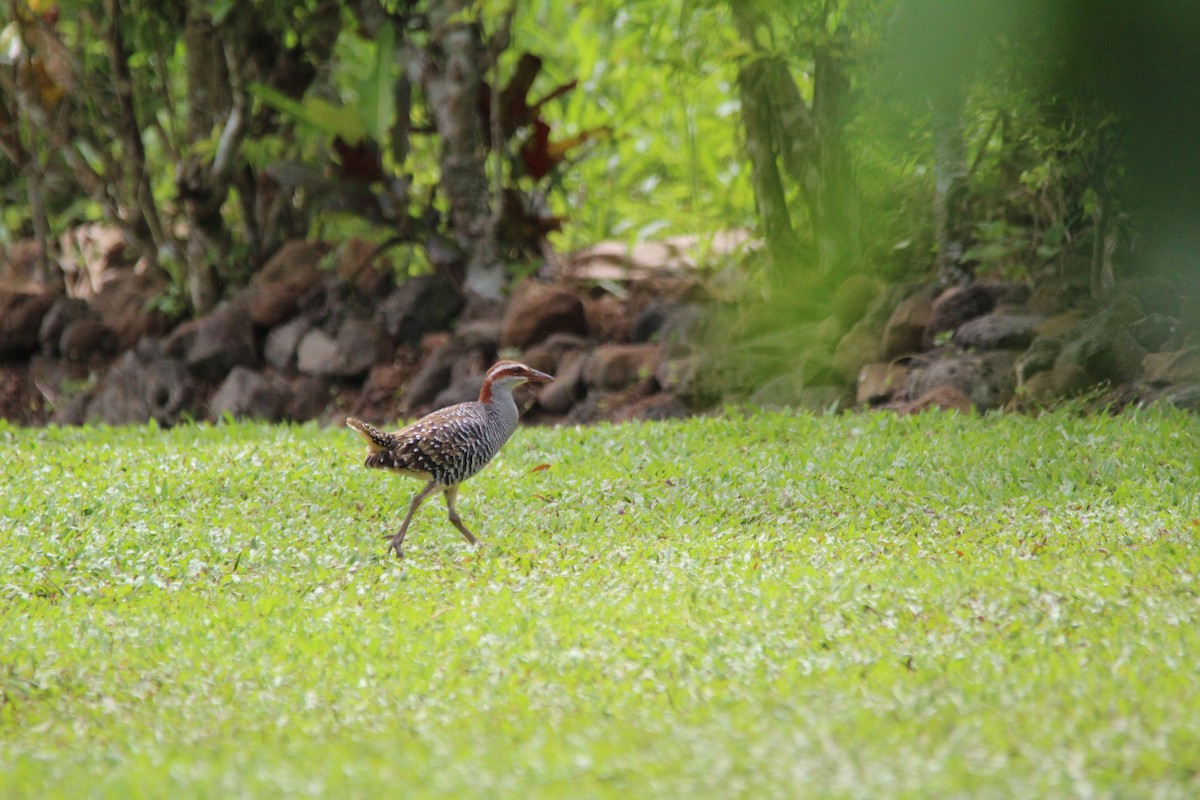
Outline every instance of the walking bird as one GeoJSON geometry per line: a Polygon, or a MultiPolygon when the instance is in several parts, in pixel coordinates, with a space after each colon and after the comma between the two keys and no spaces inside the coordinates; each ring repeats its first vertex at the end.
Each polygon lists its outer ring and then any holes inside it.
{"type": "Polygon", "coordinates": [[[397,432],[387,433],[355,418],[347,418],[346,424],[364,436],[370,451],[364,466],[391,470],[428,482],[414,497],[399,528],[390,538],[390,549],[402,558],[402,544],[411,521],[421,504],[432,495],[442,493],[445,498],[449,520],[470,544],[476,544],[476,538],[463,523],[454,507],[460,484],[484,468],[499,451],[517,427],[518,411],[512,395],[513,389],[521,384],[553,381],[551,376],[514,361],[502,360],[493,365],[485,376],[478,401],[465,402],[436,411],[397,432]]]}

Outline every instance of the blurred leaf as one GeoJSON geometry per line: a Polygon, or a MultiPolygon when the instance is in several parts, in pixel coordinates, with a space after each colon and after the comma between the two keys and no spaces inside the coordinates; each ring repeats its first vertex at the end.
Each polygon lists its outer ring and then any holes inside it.
{"type": "Polygon", "coordinates": [[[356,145],[363,139],[365,132],[362,116],[357,108],[350,106],[339,106],[318,97],[306,97],[303,101],[299,102],[270,87],[256,83],[249,87],[251,94],[277,110],[288,115],[298,122],[332,137],[339,137],[349,144],[356,145]]]}
{"type": "Polygon", "coordinates": [[[387,142],[395,111],[395,73],[396,33],[393,23],[387,22],[379,30],[375,40],[375,57],[372,63],[372,70],[363,76],[358,85],[362,121],[365,134],[376,142],[387,142]]]}

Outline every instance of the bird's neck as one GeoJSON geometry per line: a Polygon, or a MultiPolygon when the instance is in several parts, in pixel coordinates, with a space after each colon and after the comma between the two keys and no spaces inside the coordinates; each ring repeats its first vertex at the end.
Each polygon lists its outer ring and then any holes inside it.
{"type": "Polygon", "coordinates": [[[512,388],[503,384],[493,384],[490,380],[485,380],[481,388],[479,398],[479,402],[486,405],[498,404],[511,404],[515,405],[512,395],[512,388]]]}
{"type": "Polygon", "coordinates": [[[486,381],[480,393],[480,402],[484,407],[488,416],[497,421],[501,428],[511,433],[516,426],[519,414],[512,392],[512,387],[502,383],[494,385],[486,381]]]}

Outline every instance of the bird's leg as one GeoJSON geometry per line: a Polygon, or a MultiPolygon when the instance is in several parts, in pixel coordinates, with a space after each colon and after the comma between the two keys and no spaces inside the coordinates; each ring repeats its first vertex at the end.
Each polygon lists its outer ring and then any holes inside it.
{"type": "Polygon", "coordinates": [[[438,484],[434,481],[430,481],[420,492],[415,495],[410,504],[407,514],[396,533],[386,538],[390,538],[390,549],[395,551],[397,558],[403,558],[401,546],[409,526],[418,508],[432,493],[438,489],[438,484]]]}
{"type": "Polygon", "coordinates": [[[467,528],[456,511],[455,505],[459,486],[453,486],[445,491],[445,498],[450,522],[456,527],[470,544],[474,545],[478,544],[476,538],[467,528]]]}

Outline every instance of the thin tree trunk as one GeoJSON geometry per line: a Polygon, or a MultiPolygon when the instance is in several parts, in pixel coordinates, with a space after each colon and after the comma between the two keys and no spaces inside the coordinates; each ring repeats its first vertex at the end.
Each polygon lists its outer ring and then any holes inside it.
{"type": "Polygon", "coordinates": [[[861,223],[858,197],[844,137],[846,113],[850,85],[842,63],[832,49],[818,49],[814,55],[814,95],[811,107],[805,101],[785,61],[760,50],[755,34],[761,21],[751,5],[734,1],[731,6],[741,38],[758,52],[743,63],[738,76],[747,149],[752,168],[757,205],[773,260],[779,263],[793,262],[797,236],[790,218],[780,168],[799,185],[807,209],[816,253],[816,267],[819,274],[829,274],[853,267],[860,254],[861,223]]]}
{"type": "Polygon", "coordinates": [[[968,282],[972,276],[970,268],[962,260],[966,245],[969,218],[967,212],[968,169],[962,119],[962,95],[948,90],[932,99],[932,128],[935,186],[934,209],[935,239],[938,251],[935,264],[940,284],[953,285],[968,282]]]}
{"type": "Polygon", "coordinates": [[[123,15],[120,0],[105,0],[104,5],[109,24],[106,35],[122,137],[127,159],[127,168],[131,170],[134,187],[134,197],[137,207],[133,212],[136,216],[128,221],[139,240],[149,239],[152,246],[141,255],[156,265],[159,251],[168,244],[152,191],[141,129],[134,102],[133,82],[124,41],[119,28],[123,15]]]}
{"type": "Polygon", "coordinates": [[[813,113],[817,136],[817,185],[807,194],[811,210],[818,257],[818,271],[824,275],[853,268],[861,255],[861,219],[858,194],[845,142],[846,107],[851,85],[841,62],[831,51],[822,49],[815,55],[813,113]]]}
{"type": "Polygon", "coordinates": [[[42,174],[36,158],[31,157],[24,166],[27,194],[30,204],[31,219],[38,250],[35,265],[35,280],[42,287],[48,286],[50,282],[50,229],[48,215],[42,190],[42,174]]]}
{"type": "Polygon", "coordinates": [[[441,142],[441,184],[450,208],[450,219],[454,234],[467,256],[465,290],[486,299],[500,299],[506,280],[505,267],[499,256],[495,226],[490,207],[490,190],[485,161],[489,132],[485,130],[477,104],[483,79],[484,54],[477,26],[466,19],[472,0],[440,0],[431,4],[429,56],[424,77],[426,95],[441,142]]]}
{"type": "Polygon", "coordinates": [[[769,91],[771,62],[766,59],[753,59],[739,70],[738,82],[747,154],[751,163],[753,187],[757,206],[772,263],[779,267],[795,260],[795,236],[776,159],[775,121],[769,91]]]}
{"type": "MultiPolygon", "coordinates": [[[[222,294],[217,266],[229,247],[219,209],[225,194],[216,192],[202,158],[193,154],[180,167],[177,183],[188,225],[185,255],[188,293],[193,312],[200,314],[210,311],[222,294]]],[[[188,107],[186,137],[189,151],[194,152],[196,143],[209,139],[215,122],[228,107],[227,98],[221,96],[219,87],[224,86],[224,62],[221,43],[217,40],[206,0],[189,0],[184,35],[185,40],[188,107]]]]}

